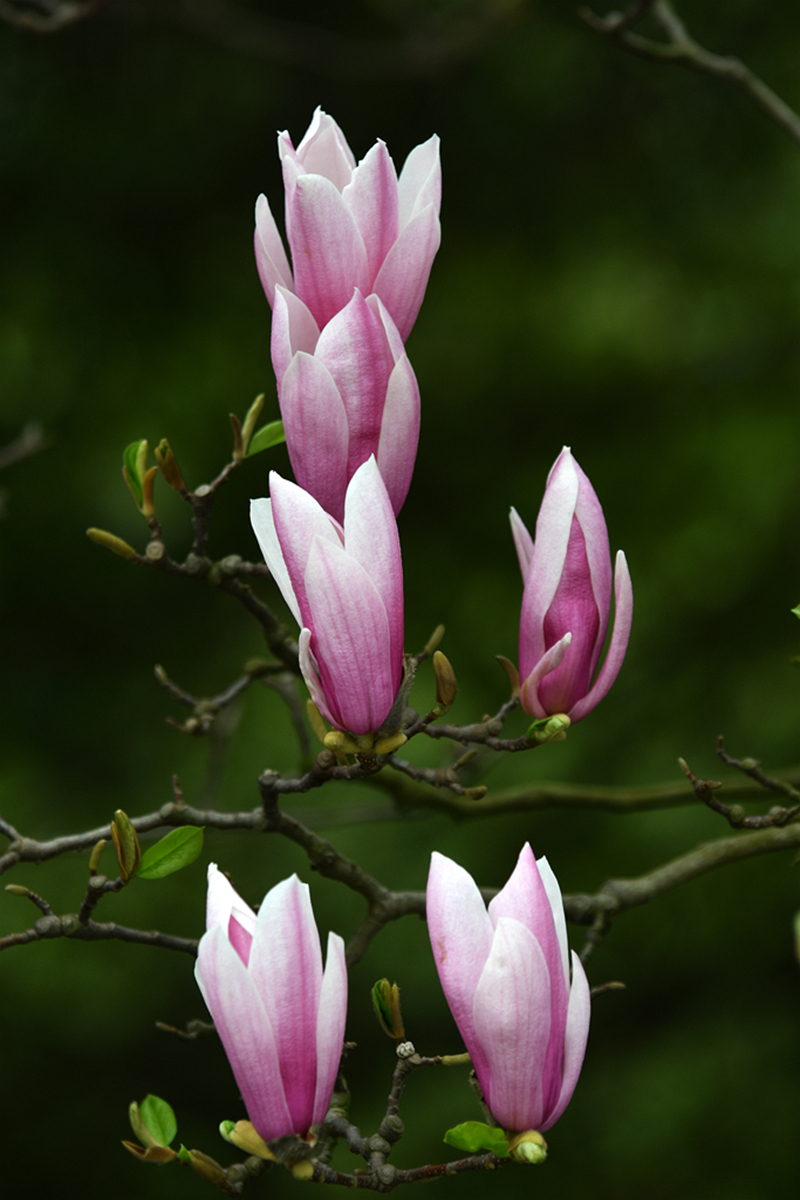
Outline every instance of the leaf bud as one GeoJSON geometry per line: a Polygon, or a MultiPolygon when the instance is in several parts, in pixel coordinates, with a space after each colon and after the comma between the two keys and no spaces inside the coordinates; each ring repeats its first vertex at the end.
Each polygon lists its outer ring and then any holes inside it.
{"type": "Polygon", "coordinates": [[[127,559],[133,559],[138,557],[137,553],[127,542],[105,530],[92,527],[86,531],[88,537],[94,542],[127,559]]]}
{"type": "Polygon", "coordinates": [[[187,491],[186,485],[176,459],[167,439],[165,437],[154,450],[159,469],[167,484],[176,491],[183,494],[187,491]]]}
{"type": "Polygon", "coordinates": [[[220,1133],[228,1142],[246,1153],[268,1161],[276,1161],[276,1157],[269,1147],[256,1131],[251,1122],[246,1120],[241,1120],[237,1122],[225,1121],[220,1124],[220,1133]]]}
{"type": "Polygon", "coordinates": [[[137,835],[135,830],[126,814],[121,810],[116,810],[111,826],[111,832],[123,882],[127,883],[138,868],[141,858],[141,851],[137,835]]]}
{"type": "MultiPolygon", "coordinates": [[[[228,1189],[229,1181],[224,1169],[216,1160],[198,1150],[193,1149],[188,1151],[188,1161],[195,1171],[203,1178],[224,1190],[228,1189]]],[[[187,1160],[182,1153],[181,1158],[185,1161],[187,1160]]]]}
{"type": "Polygon", "coordinates": [[[258,419],[263,408],[266,395],[262,393],[257,396],[247,413],[241,429],[242,457],[246,456],[248,451],[250,440],[253,434],[258,419]]]}
{"type": "Polygon", "coordinates": [[[528,739],[540,744],[547,742],[560,741],[565,740],[567,730],[571,723],[569,716],[563,713],[559,713],[533,722],[527,732],[528,739]]]}
{"type": "Polygon", "coordinates": [[[547,1158],[547,1144],[541,1133],[537,1131],[525,1131],[508,1137],[508,1143],[509,1153],[512,1159],[518,1162],[532,1164],[539,1164],[547,1158]]]}
{"type": "Polygon", "coordinates": [[[398,984],[389,984],[388,979],[384,978],[375,983],[372,990],[373,1005],[380,1025],[388,1036],[397,1040],[405,1039],[405,1033],[400,1005],[398,984]]]}
{"type": "Polygon", "coordinates": [[[90,856],[89,865],[89,870],[91,874],[96,873],[101,855],[104,848],[107,843],[107,839],[100,839],[94,846],[90,856]]]}
{"type": "Polygon", "coordinates": [[[454,670],[448,659],[441,651],[436,650],[433,655],[433,665],[436,681],[436,698],[438,703],[444,711],[448,710],[452,705],[456,697],[458,686],[454,670]]]}

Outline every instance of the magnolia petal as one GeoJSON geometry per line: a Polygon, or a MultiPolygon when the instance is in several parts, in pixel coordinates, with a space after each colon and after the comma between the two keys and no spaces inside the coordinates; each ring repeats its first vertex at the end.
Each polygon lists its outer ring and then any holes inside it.
{"type": "Polygon", "coordinates": [[[366,248],[370,284],[366,291],[371,291],[371,284],[399,233],[398,198],[398,181],[394,165],[383,141],[378,141],[354,170],[350,181],[343,191],[343,198],[353,214],[366,248]]]}
{"type": "Polygon", "coordinates": [[[271,500],[266,498],[251,500],[250,513],[251,524],[259,544],[261,552],[273,578],[298,624],[302,624],[300,609],[284,558],[275,527],[271,500]]]}
{"type": "Polygon", "coordinates": [[[583,1062],[589,1029],[591,1001],[589,984],[583,967],[576,953],[572,951],[572,967],[573,975],[565,1037],[561,1087],[557,1103],[538,1129],[543,1132],[552,1126],[565,1110],[574,1092],[583,1062]]]}
{"type": "Polygon", "coordinates": [[[235,890],[225,875],[220,871],[215,863],[210,863],[207,872],[207,881],[206,928],[210,929],[219,924],[223,929],[227,928],[232,912],[236,914],[237,921],[252,934],[257,916],[235,890]]]}
{"type": "MultiPolygon", "coordinates": [[[[547,674],[558,667],[566,654],[571,640],[571,633],[567,633],[543,655],[523,681],[520,693],[521,706],[526,713],[540,719],[552,714],[548,713],[541,703],[538,692],[538,683],[547,674]]],[[[521,624],[520,645],[520,665],[522,669],[523,655],[524,628],[521,624]]]]}
{"type": "Polygon", "coordinates": [[[523,655],[521,637],[520,656],[520,675],[527,675],[547,648],[543,632],[544,620],[560,582],[572,527],[572,519],[577,501],[579,481],[571,454],[566,446],[550,471],[537,521],[533,551],[526,578],[522,605],[521,626],[526,629],[528,644],[528,657],[523,655]]]}
{"type": "Polygon", "coordinates": [[[420,396],[416,377],[407,356],[403,355],[397,362],[389,379],[384,406],[380,435],[377,450],[377,462],[385,483],[395,515],[399,513],[407,496],[413,474],[419,437],[420,421],[420,396]]]}
{"type": "Polygon", "coordinates": [[[510,520],[513,537],[523,579],[526,579],[533,551],[533,539],[513,506],[510,510],[510,520]]]}
{"type": "Polygon", "coordinates": [[[221,926],[217,925],[200,939],[195,976],[228,1058],[250,1119],[264,1141],[297,1132],[286,1100],[273,1028],[250,973],[228,941],[221,926]]]}
{"type": "MultiPolygon", "coordinates": [[[[355,164],[355,159],[342,131],[334,119],[317,107],[310,124],[295,152],[296,159],[306,172],[320,174],[332,181],[341,193],[348,182],[355,164]]],[[[284,153],[289,151],[284,142],[284,153]]],[[[281,135],[288,140],[288,134],[281,135]]]]}
{"type": "Polygon", "coordinates": [[[319,669],[311,647],[312,632],[305,627],[300,633],[298,644],[298,658],[302,676],[310,694],[311,699],[323,717],[335,726],[336,722],[329,711],[319,678],[319,669]]]}
{"type": "Polygon", "coordinates": [[[395,517],[386,485],[375,459],[371,457],[353,475],[347,490],[344,523],[345,549],[366,571],[380,595],[388,619],[390,639],[390,656],[394,693],[398,690],[401,682],[404,633],[404,606],[401,550],[395,517]]]}
{"type": "Polygon", "coordinates": [[[560,949],[560,953],[565,982],[569,987],[569,953],[566,921],[562,893],[555,875],[546,857],[542,856],[537,861],[538,873],[545,890],[553,917],[557,937],[560,949]]]}
{"type": "Polygon", "coordinates": [[[286,1101],[293,1120],[295,1132],[305,1133],[313,1121],[313,1108],[316,1085],[316,1028],[322,977],[322,959],[319,938],[311,904],[309,888],[294,875],[275,886],[266,895],[259,910],[251,951],[248,972],[263,1003],[273,1029],[279,1032],[277,1048],[286,1101]]]}
{"type": "Polygon", "coordinates": [[[321,1122],[324,1118],[336,1081],[343,1049],[347,1004],[348,986],[344,944],[340,936],[331,932],[328,936],[326,963],[321,986],[316,1033],[316,1060],[317,1064],[316,1085],[313,1108],[313,1123],[321,1122]]]}
{"type": "Polygon", "coordinates": [[[489,904],[488,911],[492,923],[496,927],[500,919],[506,917],[516,920],[529,930],[541,948],[552,980],[553,1018],[554,1031],[565,1024],[568,1000],[568,980],[564,975],[562,953],[550,899],[530,845],[526,843],[520,853],[514,870],[505,885],[489,904]]]}
{"type": "Polygon", "coordinates": [[[632,623],[633,605],[632,586],[629,571],[624,553],[619,551],[616,558],[615,573],[615,616],[614,627],[605,660],[593,686],[586,696],[575,704],[569,714],[573,722],[582,719],[606,696],[617,677],[626,653],[632,623]]]}
{"type": "Polygon", "coordinates": [[[293,292],[293,279],[284,245],[266,197],[261,193],[256,203],[254,245],[257,268],[260,280],[269,303],[273,307],[276,285],[280,285],[293,292]]]}
{"type": "Polygon", "coordinates": [[[392,663],[389,621],[381,595],[363,567],[341,547],[316,537],[312,544],[305,576],[305,587],[310,610],[313,614],[314,649],[319,668],[320,682],[335,726],[354,734],[374,733],[380,729],[392,707],[396,694],[396,666],[392,663]]]}
{"type": "Polygon", "coordinates": [[[319,329],[306,305],[292,292],[278,285],[275,290],[271,336],[271,356],[276,378],[279,397],[281,392],[282,381],[294,355],[301,351],[313,356],[319,336],[319,329]]]}
{"type": "Polygon", "coordinates": [[[433,852],[431,859],[426,895],[426,913],[430,940],[439,977],[448,1004],[479,1077],[485,1073],[488,1058],[476,1034],[473,1013],[473,1002],[478,984],[491,950],[494,930],[479,890],[471,875],[456,863],[438,852],[433,852]]]}
{"type": "MultiPolygon", "coordinates": [[[[585,540],[586,554],[591,585],[597,607],[600,614],[607,614],[610,609],[612,577],[610,548],[606,523],[601,504],[590,481],[577,462],[572,459],[579,483],[574,515],[581,527],[585,540]]],[[[607,621],[602,622],[598,637],[598,643],[592,666],[592,674],[605,639],[607,621]]]]}
{"type": "Polygon", "coordinates": [[[300,615],[299,624],[314,629],[315,627],[306,593],[305,579],[310,550],[316,537],[341,545],[341,538],[331,517],[309,493],[296,484],[285,480],[273,470],[270,474],[270,489],[272,500],[272,517],[285,564],[296,597],[300,615]]]}
{"type": "Polygon", "coordinates": [[[295,355],[284,375],[280,392],[280,403],[289,457],[299,486],[314,496],[323,510],[338,521],[342,520],[348,477],[348,461],[350,434],[346,411],[335,382],[324,364],[317,358],[302,351],[295,355]]]}
{"type": "Polygon", "coordinates": [[[343,309],[336,314],[322,331],[316,348],[315,359],[326,366],[338,390],[346,414],[349,433],[347,471],[349,476],[377,450],[388,382],[394,362],[382,322],[357,289],[343,309]]]}
{"type": "Polygon", "coordinates": [[[336,187],[330,180],[315,174],[298,175],[291,198],[286,197],[291,209],[291,219],[286,219],[294,269],[295,291],[307,305],[321,329],[350,301],[355,287],[366,293],[370,282],[365,246],[353,216],[336,187]]]}
{"type": "Polygon", "coordinates": [[[495,929],[491,950],[476,989],[473,1007],[475,1034],[486,1056],[486,1069],[483,1075],[476,1065],[476,1072],[490,1110],[495,1118],[505,1129],[517,1131],[540,1128],[544,1117],[543,1071],[551,1030],[550,973],[541,947],[529,930],[519,922],[509,917],[500,917],[495,929]]]}
{"type": "Polygon", "coordinates": [[[372,291],[379,295],[392,317],[404,342],[410,333],[421,306],[433,261],[442,239],[438,214],[432,205],[428,205],[407,224],[387,255],[372,285],[372,291]]]}
{"type": "Polygon", "coordinates": [[[436,134],[425,142],[414,148],[405,160],[398,182],[400,228],[401,232],[413,217],[430,204],[438,215],[441,203],[441,184],[440,139],[436,134]]]}

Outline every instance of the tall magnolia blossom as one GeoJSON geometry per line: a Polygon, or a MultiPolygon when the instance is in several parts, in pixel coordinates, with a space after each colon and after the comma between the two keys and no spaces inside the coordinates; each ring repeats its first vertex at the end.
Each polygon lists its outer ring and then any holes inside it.
{"type": "Polygon", "coordinates": [[[614,576],[615,606],[614,627],[603,666],[593,680],[607,632],[611,605],[612,572],[608,535],[602,508],[589,480],[565,446],[551,470],[537,520],[535,542],[513,507],[510,520],[524,582],[520,629],[521,706],[529,714],[539,719],[564,712],[573,723],[585,717],[605,697],[617,677],[627,648],[632,620],[633,602],[631,579],[623,551],[617,552],[614,576]]]}
{"type": "Polygon", "coordinates": [[[400,546],[392,504],[373,456],[354,473],[346,492],[343,526],[329,516],[310,494],[272,471],[270,478],[271,498],[251,502],[251,521],[267,565],[300,626],[299,655],[302,673],[317,709],[338,729],[358,736],[379,733],[393,707],[403,676],[403,591],[400,546]]]}
{"type": "Polygon", "coordinates": [[[399,178],[383,141],[378,141],[358,165],[337,122],[318,108],[307,131],[296,150],[286,130],[278,136],[278,149],[283,169],[286,229],[294,270],[293,276],[280,235],[265,195],[259,196],[256,207],[255,253],[260,278],[270,305],[274,305],[275,285],[281,285],[304,302],[320,329],[349,302],[356,287],[366,296],[377,293],[406,341],[422,302],[432,263],[440,242],[441,174],[438,137],[434,136],[410,152],[399,178]]]}
{"type": "Polygon", "coordinates": [[[335,933],[329,933],[325,970],[308,887],[293,876],[269,890],[256,916],[213,863],[208,869],[207,930],[199,944],[195,975],[227,1055],[252,1124],[263,1141],[294,1134],[305,1137],[311,1126],[322,1121],[328,1109],[342,1055],[347,1001],[347,978],[343,940],[335,933]]]}
{"type": "Polygon", "coordinates": [[[377,295],[364,298],[358,289],[321,331],[307,307],[293,294],[278,284],[275,291],[272,337],[272,356],[290,460],[298,483],[318,500],[327,513],[342,521],[346,488],[356,470],[373,454],[385,481],[395,515],[400,511],[410,486],[419,436],[420,398],[416,379],[394,322],[377,295]]]}
{"type": "Polygon", "coordinates": [[[590,990],[578,956],[572,951],[572,983],[563,903],[558,883],[545,857],[537,861],[527,843],[510,878],[486,909],[479,890],[469,873],[444,855],[433,852],[427,887],[426,908],[431,943],[442,987],[473,1064],[487,1107],[496,1121],[508,1132],[546,1131],[561,1116],[573,1094],[583,1062],[590,1018],[590,990]]]}

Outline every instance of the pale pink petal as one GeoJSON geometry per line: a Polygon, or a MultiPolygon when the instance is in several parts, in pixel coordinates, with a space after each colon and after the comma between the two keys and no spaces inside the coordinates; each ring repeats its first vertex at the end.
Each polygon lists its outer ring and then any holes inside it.
{"type": "Polygon", "coordinates": [[[279,286],[275,290],[271,336],[271,352],[273,367],[276,377],[278,394],[281,395],[282,381],[294,355],[301,351],[313,355],[319,336],[319,329],[306,305],[291,292],[279,286]]]}
{"type": "Polygon", "coordinates": [[[420,419],[420,395],[416,378],[408,358],[404,354],[397,362],[391,374],[387,388],[377,452],[377,461],[389,494],[395,516],[400,512],[407,495],[413,474],[419,437],[420,419]]]}
{"type": "Polygon", "coordinates": [[[333,183],[319,175],[299,175],[296,181],[287,219],[288,234],[294,271],[295,291],[307,305],[321,329],[350,301],[355,287],[366,293],[370,281],[365,247],[353,216],[333,183]]]}
{"type": "Polygon", "coordinates": [[[599,612],[606,617],[601,626],[591,668],[593,675],[607,631],[607,615],[610,610],[612,583],[611,556],[606,522],[599,500],[590,481],[577,462],[573,459],[574,467],[579,480],[578,494],[574,514],[584,534],[588,569],[595,601],[599,612]]]}
{"type": "Polygon", "coordinates": [[[302,676],[310,694],[311,699],[322,716],[333,725],[337,724],[329,711],[320,682],[318,665],[311,648],[312,632],[305,627],[300,633],[298,644],[298,658],[302,676]]]}
{"type": "Polygon", "coordinates": [[[325,365],[336,385],[346,413],[349,436],[347,473],[350,477],[359,466],[377,451],[388,381],[394,366],[394,361],[382,321],[357,290],[348,303],[323,329],[316,347],[315,359],[325,365]]]}
{"type": "Polygon", "coordinates": [[[557,1102],[539,1129],[543,1132],[552,1126],[565,1110],[574,1092],[582,1067],[589,1030],[591,1001],[589,984],[579,957],[572,951],[572,965],[573,975],[565,1037],[561,1087],[557,1102]]]}
{"type": "Polygon", "coordinates": [[[368,292],[372,290],[371,285],[391,247],[397,239],[399,231],[397,174],[384,142],[378,141],[354,170],[350,181],[343,191],[343,198],[352,212],[366,248],[369,280],[368,292]]]}
{"type": "Polygon", "coordinates": [[[543,622],[558,587],[568,547],[579,484],[577,473],[569,450],[565,447],[551,470],[537,520],[533,552],[525,582],[522,611],[522,624],[531,626],[531,635],[537,639],[530,651],[538,658],[546,648],[542,632],[543,622]]]}
{"type": "MultiPolygon", "coordinates": [[[[567,631],[573,632],[570,650],[563,663],[543,679],[538,690],[539,699],[546,712],[571,712],[574,704],[587,693],[591,684],[593,662],[596,661],[598,640],[601,632],[601,617],[593,591],[588,565],[586,541],[577,517],[573,516],[570,536],[558,586],[544,618],[542,627],[545,645],[552,646],[567,631]]],[[[536,551],[532,571],[536,570],[536,551]]]]}
{"type": "Polygon", "coordinates": [[[436,134],[423,143],[414,148],[406,159],[398,181],[400,230],[402,231],[412,218],[430,204],[438,215],[441,203],[441,185],[440,140],[436,134]]]}
{"type": "Polygon", "coordinates": [[[342,521],[345,495],[349,477],[348,467],[350,436],[347,414],[336,383],[324,363],[314,356],[299,351],[291,361],[283,377],[280,395],[280,404],[290,461],[298,484],[315,497],[323,509],[338,521],[342,521]]]}
{"type": "Polygon", "coordinates": [[[312,910],[308,886],[294,875],[269,890],[259,910],[250,957],[248,974],[262,1000],[273,1030],[279,1031],[277,1046],[281,1077],[295,1132],[305,1133],[313,1121],[313,1109],[316,1086],[316,1026],[322,978],[322,959],[318,933],[312,910]]]}
{"type": "Polygon", "coordinates": [[[486,1057],[484,1073],[476,1067],[476,1072],[490,1110],[497,1121],[507,1130],[521,1131],[539,1128],[545,1116],[542,1073],[551,1031],[550,975],[541,947],[526,927],[512,918],[501,917],[495,929],[491,950],[476,989],[473,1008],[475,1033],[486,1057]]]}
{"type": "Polygon", "coordinates": [[[576,703],[571,710],[571,720],[576,721],[587,715],[607,694],[616,679],[625,656],[631,629],[633,609],[632,585],[626,559],[623,552],[619,551],[616,558],[615,575],[615,616],[614,627],[605,660],[592,688],[587,695],[576,703]]]}
{"type": "Polygon", "coordinates": [[[494,930],[479,890],[470,874],[446,856],[433,852],[426,890],[426,914],[432,949],[442,988],[453,1016],[478,1074],[486,1073],[487,1055],[476,1034],[473,1015],[473,1003],[477,987],[491,950],[494,930]]]}
{"type": "Polygon", "coordinates": [[[210,929],[217,923],[225,929],[234,910],[240,923],[252,933],[255,925],[256,916],[252,909],[241,898],[225,875],[220,871],[215,863],[210,863],[207,872],[207,883],[206,928],[210,929]]]}
{"type": "Polygon", "coordinates": [[[285,1097],[274,1033],[268,1016],[250,973],[228,941],[222,928],[218,924],[201,938],[195,969],[196,978],[232,1069],[251,1121],[260,1135],[267,1140],[297,1132],[285,1097]]]}
{"type": "Polygon", "coordinates": [[[389,654],[392,672],[392,686],[396,694],[401,682],[404,629],[403,577],[400,543],[395,519],[387,488],[373,456],[356,471],[348,487],[345,504],[344,531],[346,553],[357,560],[367,573],[381,596],[389,623],[390,643],[389,654]]]}
{"type": "Polygon", "coordinates": [[[398,328],[403,341],[407,339],[416,319],[423,300],[433,261],[441,241],[441,233],[438,215],[432,205],[428,205],[407,224],[387,255],[372,285],[372,291],[380,296],[398,328]]]}
{"type": "Polygon", "coordinates": [[[546,857],[542,856],[537,861],[539,876],[543,884],[553,917],[557,937],[560,949],[562,967],[565,981],[569,986],[569,954],[566,921],[563,902],[562,893],[555,875],[546,857]]]}
{"type": "Polygon", "coordinates": [[[308,560],[312,544],[317,537],[341,545],[340,535],[330,516],[311,495],[296,484],[283,479],[275,472],[270,472],[270,489],[272,501],[272,517],[286,566],[297,601],[300,617],[299,624],[314,629],[314,623],[306,594],[305,581],[308,560]]]}
{"type": "Polygon", "coordinates": [[[328,706],[337,726],[354,734],[375,733],[381,728],[395,700],[397,672],[391,658],[390,631],[387,614],[382,598],[363,567],[340,547],[320,538],[315,538],[309,555],[305,583],[310,609],[313,614],[313,647],[318,664],[320,681],[328,706]]]}
{"type": "Polygon", "coordinates": [[[349,181],[352,170],[355,165],[355,159],[342,131],[336,121],[318,107],[315,111],[310,125],[297,148],[296,156],[306,172],[320,174],[331,180],[341,192],[349,181]]]}
{"type": "Polygon", "coordinates": [[[317,1067],[316,1086],[313,1110],[313,1123],[319,1123],[324,1119],[334,1088],[343,1050],[348,989],[344,942],[336,933],[329,933],[327,947],[325,968],[320,995],[316,1035],[316,1055],[317,1067]]]}
{"type": "Polygon", "coordinates": [[[526,579],[533,551],[533,539],[513,506],[510,510],[510,520],[512,533],[523,579],[526,579]]]}
{"type": "Polygon", "coordinates": [[[257,199],[255,214],[256,224],[254,238],[254,246],[258,273],[268,301],[273,307],[276,284],[293,291],[292,274],[284,246],[266,197],[262,194],[257,199]]]}
{"type": "Polygon", "coordinates": [[[251,523],[263,557],[275,582],[298,624],[302,624],[300,609],[275,528],[271,500],[267,498],[260,498],[251,501],[250,512],[251,523]]]}

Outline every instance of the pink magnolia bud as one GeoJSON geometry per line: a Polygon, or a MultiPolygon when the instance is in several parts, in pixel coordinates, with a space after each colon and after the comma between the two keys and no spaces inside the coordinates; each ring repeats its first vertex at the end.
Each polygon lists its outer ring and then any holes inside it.
{"type": "Polygon", "coordinates": [[[590,991],[583,967],[573,951],[571,984],[565,918],[559,885],[545,857],[537,861],[527,843],[509,880],[486,909],[477,885],[466,871],[444,855],[433,853],[427,887],[426,908],[432,948],[444,994],[471,1058],[486,1103],[495,1120],[507,1131],[547,1130],[561,1116],[573,1094],[583,1062],[590,1017],[590,991]]]}
{"type": "Polygon", "coordinates": [[[616,679],[627,648],[632,619],[633,602],[631,581],[624,553],[618,551],[614,576],[615,622],[605,661],[595,679],[595,674],[608,629],[611,604],[612,572],[608,536],[602,508],[588,479],[565,446],[550,472],[536,526],[535,542],[512,507],[511,524],[524,581],[520,631],[520,698],[524,711],[538,719],[564,712],[573,723],[583,718],[604,698],[616,679]]]}
{"type": "Polygon", "coordinates": [[[298,484],[318,500],[324,509],[339,521],[343,519],[345,492],[354,472],[373,454],[385,482],[395,515],[400,511],[410,486],[419,436],[420,398],[416,379],[395,324],[376,294],[365,299],[358,290],[320,332],[309,310],[296,296],[278,284],[275,291],[272,337],[272,355],[289,455],[298,484]]]}
{"type": "Polygon", "coordinates": [[[252,1124],[264,1141],[292,1134],[306,1136],[311,1126],[323,1120],[330,1102],[342,1053],[347,1003],[347,977],[342,938],[330,932],[325,970],[308,888],[294,875],[267,892],[256,916],[213,863],[208,870],[207,931],[199,943],[195,975],[227,1055],[252,1124]]]}
{"type": "Polygon", "coordinates": [[[388,493],[373,456],[356,471],[346,491],[343,528],[304,490],[273,472],[270,476],[271,498],[251,502],[251,522],[270,571],[301,628],[299,643],[301,669],[315,705],[336,729],[358,735],[376,734],[386,721],[399,690],[403,673],[403,586],[399,537],[388,493]]]}
{"type": "Polygon", "coordinates": [[[379,140],[358,165],[337,123],[318,108],[307,132],[295,150],[287,131],[279,134],[278,147],[283,168],[287,235],[294,265],[294,278],[267,199],[261,194],[256,205],[255,254],[261,281],[271,306],[277,284],[298,295],[321,328],[350,301],[356,287],[366,296],[376,293],[388,310],[405,342],[417,316],[440,239],[441,172],[439,158],[439,140],[435,135],[410,153],[399,178],[384,143],[379,140]]]}

